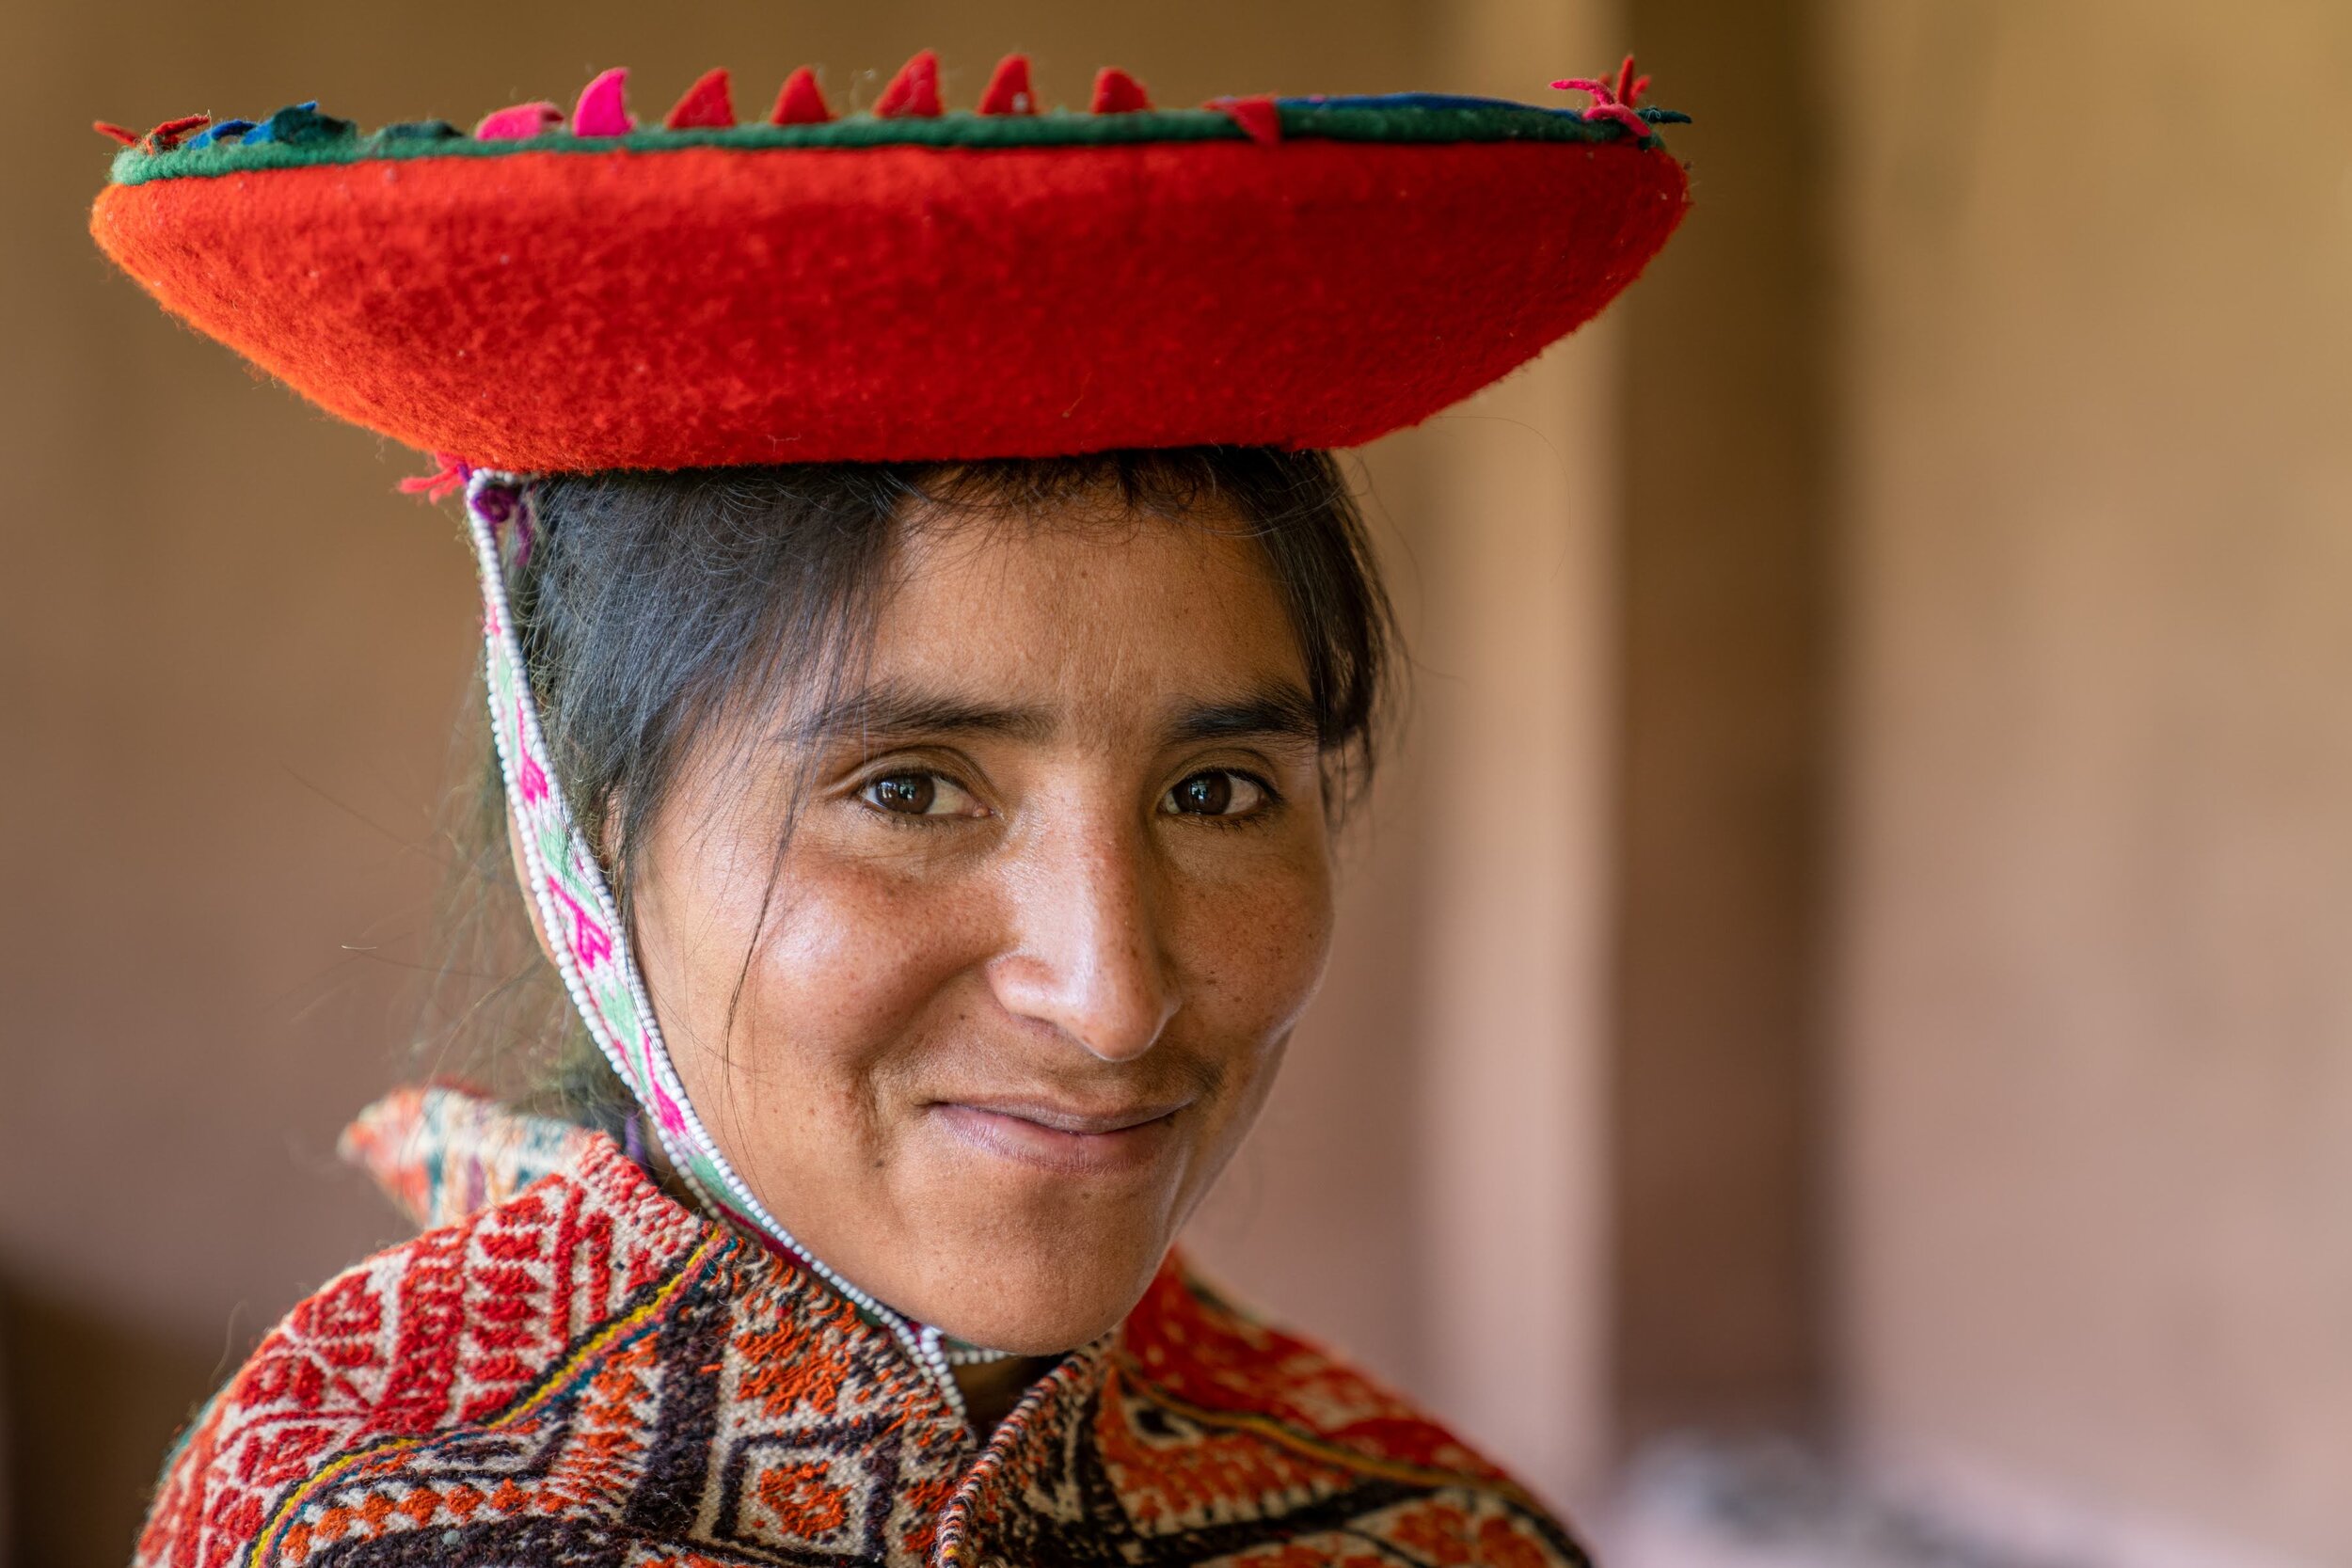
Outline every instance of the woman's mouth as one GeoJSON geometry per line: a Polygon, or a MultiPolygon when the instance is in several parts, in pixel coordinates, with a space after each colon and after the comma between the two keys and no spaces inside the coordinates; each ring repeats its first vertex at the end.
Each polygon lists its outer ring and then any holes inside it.
{"type": "Polygon", "coordinates": [[[950,1132],[968,1144],[1005,1159],[1062,1175],[1114,1175],[1140,1169],[1158,1160],[1175,1136],[1175,1117],[1186,1101],[1086,1107],[1045,1101],[994,1100],[937,1101],[929,1108],[950,1132]]]}

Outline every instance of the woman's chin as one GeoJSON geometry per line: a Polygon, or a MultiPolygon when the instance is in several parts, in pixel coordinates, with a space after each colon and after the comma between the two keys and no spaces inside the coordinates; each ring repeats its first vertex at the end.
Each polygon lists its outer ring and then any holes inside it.
{"type": "Polygon", "coordinates": [[[1098,1223],[1040,1227],[1014,1220],[974,1232],[940,1268],[928,1271],[920,1300],[903,1304],[914,1316],[968,1343],[1025,1355],[1056,1354],[1094,1339],[1116,1326],[1141,1298],[1168,1249],[1157,1226],[1104,1226],[1098,1223]]]}
{"type": "MultiPolygon", "coordinates": [[[[820,1256],[900,1312],[971,1344],[1029,1355],[1056,1354],[1096,1338],[1120,1323],[1150,1286],[1195,1195],[1203,1162],[1184,1117],[1157,1117],[1110,1131],[1073,1132],[1040,1125],[1039,1118],[960,1106],[933,1108],[888,1162],[890,1227],[841,1227],[815,1214],[796,1233],[820,1256]]],[[[808,1190],[807,1180],[778,1180],[780,1191],[808,1190]]]]}
{"type": "Polygon", "coordinates": [[[1117,1290],[1007,1291],[989,1303],[959,1303],[959,1310],[943,1310],[935,1323],[946,1335],[964,1343],[1024,1356],[1055,1356],[1086,1344],[1115,1329],[1141,1296],[1152,1276],[1147,1273],[1138,1281],[1120,1281],[1117,1290]]]}

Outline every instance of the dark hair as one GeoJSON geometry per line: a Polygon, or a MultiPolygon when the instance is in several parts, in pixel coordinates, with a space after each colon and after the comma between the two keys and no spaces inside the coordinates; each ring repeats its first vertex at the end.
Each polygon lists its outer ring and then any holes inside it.
{"type": "MultiPolygon", "coordinates": [[[[857,680],[896,540],[906,528],[981,522],[1053,526],[1058,519],[1153,517],[1241,529],[1261,545],[1296,635],[1325,758],[1325,808],[1336,817],[1363,794],[1388,705],[1391,614],[1350,488],[1327,452],[1206,448],[962,464],[809,465],[659,473],[561,474],[534,483],[530,547],[512,552],[508,594],[561,785],[590,843],[600,847],[626,921],[637,849],[669,800],[696,741],[737,715],[830,701],[857,680]]],[[[492,768],[477,800],[453,925],[454,949],[473,956],[450,973],[505,976],[485,996],[458,1003],[455,1027],[427,1028],[426,1045],[472,1059],[473,1076],[523,1081],[494,1084],[507,1093],[551,1090],[571,1111],[594,1113],[614,1093],[577,1029],[557,1023],[562,1005],[518,921],[504,858],[504,804],[492,768]]]]}

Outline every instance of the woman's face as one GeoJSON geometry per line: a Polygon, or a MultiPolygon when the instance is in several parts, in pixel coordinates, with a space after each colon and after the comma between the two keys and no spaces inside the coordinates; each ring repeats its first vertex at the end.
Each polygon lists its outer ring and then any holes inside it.
{"type": "Polygon", "coordinates": [[[813,1253],[884,1302],[966,1340],[1024,1354],[1056,1353],[1102,1334],[1123,1317],[1255,1117],[1325,963],[1331,921],[1331,863],[1303,658],[1259,546],[1222,525],[1076,519],[913,530],[900,547],[863,685],[788,745],[712,736],[693,759],[638,861],[640,957],[679,1073],[713,1134],[760,1197],[813,1253]],[[806,794],[778,857],[796,780],[806,794]]]}

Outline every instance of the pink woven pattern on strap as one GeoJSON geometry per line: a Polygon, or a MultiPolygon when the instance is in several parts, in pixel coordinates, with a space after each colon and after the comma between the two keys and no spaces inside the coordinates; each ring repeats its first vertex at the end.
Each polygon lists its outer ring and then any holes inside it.
{"type": "Polygon", "coordinates": [[[468,517],[484,596],[485,671],[490,723],[534,906],[568,996],[602,1053],[645,1111],[670,1161],[709,1210],[746,1232],[795,1256],[890,1330],[961,1407],[939,1330],[912,1323],[838,1274],[800,1244],[757,1197],[709,1135],[675,1070],[603,868],[581,836],[564,800],[530,691],[528,672],[507,600],[501,536],[511,532],[521,549],[535,533],[528,478],[478,468],[467,480],[468,517]]]}

